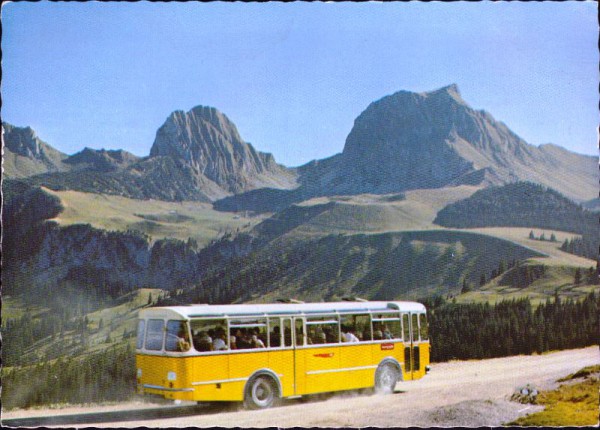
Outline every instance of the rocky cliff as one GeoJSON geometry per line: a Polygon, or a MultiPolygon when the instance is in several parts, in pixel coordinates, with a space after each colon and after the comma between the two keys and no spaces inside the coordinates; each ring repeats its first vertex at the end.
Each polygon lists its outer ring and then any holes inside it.
{"type": "Polygon", "coordinates": [[[530,145],[485,111],[472,109],[461,97],[457,85],[451,85],[425,94],[401,91],[372,103],[357,118],[347,138],[343,152],[338,158],[329,160],[329,168],[305,166],[301,180],[304,186],[315,189],[314,193],[356,194],[361,193],[388,193],[420,188],[434,188],[465,184],[495,185],[523,180],[539,183],[553,188],[575,200],[586,200],[597,196],[598,158],[576,154],[553,145],[534,146],[530,145]]]}
{"type": "Polygon", "coordinates": [[[2,122],[3,162],[3,176],[10,178],[22,178],[42,173],[53,172],[67,171],[70,167],[63,162],[68,156],[53,148],[38,137],[33,129],[29,127],[18,127],[2,122]]]}
{"type": "Polygon", "coordinates": [[[158,130],[149,157],[140,158],[122,150],[97,150],[86,148],[78,153],[68,157],[35,138],[35,133],[29,128],[14,132],[12,126],[8,126],[7,147],[9,154],[21,154],[10,158],[5,168],[7,178],[26,178],[30,185],[43,185],[55,190],[73,189],[79,191],[121,195],[133,198],[146,199],[150,198],[170,201],[193,200],[210,202],[233,194],[262,188],[287,189],[296,187],[296,172],[276,163],[273,155],[256,151],[251,144],[244,142],[240,136],[235,125],[223,114],[214,108],[199,106],[187,112],[177,111],[172,113],[158,130]],[[27,169],[19,167],[26,164],[27,169]]]}
{"type": "Polygon", "coordinates": [[[236,127],[226,116],[213,107],[197,106],[188,112],[178,111],[172,113],[158,130],[149,157],[166,156],[181,160],[193,168],[195,173],[214,183],[228,194],[241,192],[264,187],[279,188],[289,188],[294,186],[294,174],[276,163],[272,155],[256,151],[251,144],[244,142],[240,136],[236,127]]]}

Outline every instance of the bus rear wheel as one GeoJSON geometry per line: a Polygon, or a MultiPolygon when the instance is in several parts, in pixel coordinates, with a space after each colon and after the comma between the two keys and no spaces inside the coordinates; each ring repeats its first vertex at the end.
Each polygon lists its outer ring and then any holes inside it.
{"type": "Polygon", "coordinates": [[[395,387],[398,380],[398,370],[391,364],[388,363],[384,364],[377,370],[375,378],[375,394],[388,394],[393,392],[395,387]]]}
{"type": "Polygon", "coordinates": [[[278,402],[279,396],[276,385],[272,378],[265,376],[258,376],[249,383],[244,398],[244,406],[249,409],[264,409],[272,407],[278,402]]]}

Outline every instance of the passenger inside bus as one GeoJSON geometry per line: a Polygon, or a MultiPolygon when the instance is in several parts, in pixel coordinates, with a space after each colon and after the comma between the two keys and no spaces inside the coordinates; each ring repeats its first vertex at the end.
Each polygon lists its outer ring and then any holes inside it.
{"type": "Polygon", "coordinates": [[[181,321],[172,320],[167,323],[166,332],[166,341],[165,348],[167,351],[171,351],[184,352],[189,350],[191,346],[188,333],[186,324],[181,321]]]}
{"type": "Polygon", "coordinates": [[[184,352],[189,350],[191,346],[188,337],[187,330],[186,332],[185,327],[182,323],[182,325],[179,330],[177,337],[177,347],[178,351],[184,352]]]}
{"type": "Polygon", "coordinates": [[[251,336],[251,347],[254,348],[265,348],[265,345],[263,341],[259,337],[258,338],[259,334],[258,330],[255,330],[253,334],[251,336]]]}
{"type": "Polygon", "coordinates": [[[194,345],[195,349],[200,352],[209,351],[213,350],[213,343],[211,338],[206,331],[200,331],[195,333],[193,337],[194,345]]]}
{"type": "Polygon", "coordinates": [[[215,331],[215,337],[213,341],[212,349],[216,351],[225,350],[229,349],[228,348],[226,342],[225,330],[221,327],[217,327],[215,331]]]}
{"type": "Polygon", "coordinates": [[[274,326],[273,330],[270,334],[270,339],[269,337],[271,347],[279,347],[281,344],[281,338],[280,327],[278,326],[274,326]]]}
{"type": "Polygon", "coordinates": [[[359,342],[359,340],[354,333],[354,329],[348,326],[342,326],[342,333],[343,331],[342,340],[344,342],[359,342]]]}

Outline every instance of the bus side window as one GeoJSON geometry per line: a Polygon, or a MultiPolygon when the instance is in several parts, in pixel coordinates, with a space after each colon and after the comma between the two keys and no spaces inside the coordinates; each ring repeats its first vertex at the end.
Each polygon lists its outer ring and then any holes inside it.
{"type": "Polygon", "coordinates": [[[428,340],[428,333],[427,318],[426,314],[423,313],[419,315],[420,330],[421,340],[428,340]]]}
{"type": "Polygon", "coordinates": [[[304,338],[304,323],[302,319],[296,319],[295,322],[295,333],[296,345],[300,346],[305,345],[304,338]]]}
{"type": "Polygon", "coordinates": [[[373,318],[373,340],[383,340],[402,339],[401,321],[398,313],[387,313],[385,314],[380,314],[373,318]]]}
{"type": "Polygon", "coordinates": [[[337,318],[333,316],[331,317],[311,317],[307,319],[308,343],[313,344],[320,344],[339,343],[339,324],[337,318]]]}
{"type": "Polygon", "coordinates": [[[285,319],[283,320],[284,332],[284,346],[287,347],[291,347],[292,345],[292,334],[291,323],[291,319],[285,319]]]}
{"type": "Polygon", "coordinates": [[[388,333],[385,335],[392,339],[401,339],[402,337],[401,322],[399,318],[398,319],[389,321],[386,322],[385,330],[384,333],[388,333]]]}
{"type": "Polygon", "coordinates": [[[146,338],[145,347],[148,350],[157,351],[161,350],[163,345],[164,332],[164,321],[160,319],[150,319],[148,323],[146,338]]]}
{"type": "Polygon", "coordinates": [[[167,323],[165,350],[168,351],[175,351],[184,352],[189,350],[191,346],[189,337],[187,324],[183,321],[173,320],[169,320],[167,323]]]}
{"type": "Polygon", "coordinates": [[[356,332],[356,334],[360,341],[368,341],[372,340],[372,336],[371,323],[369,315],[356,315],[354,317],[356,332]]]}
{"type": "Polygon", "coordinates": [[[282,331],[281,328],[281,322],[279,318],[269,318],[269,325],[270,329],[269,336],[269,346],[272,348],[277,348],[281,346],[282,331]]]}
{"type": "Polygon", "coordinates": [[[410,334],[409,319],[408,314],[402,314],[403,322],[403,337],[405,342],[410,342],[410,334]]]}
{"type": "Polygon", "coordinates": [[[227,327],[227,321],[223,319],[195,319],[191,321],[192,340],[194,348],[199,352],[204,352],[216,350],[228,350],[226,327],[227,327]]]}
{"type": "Polygon", "coordinates": [[[268,343],[267,318],[239,318],[241,319],[229,320],[231,349],[242,349],[265,348],[268,343]]]}
{"type": "Polygon", "coordinates": [[[412,316],[412,329],[413,341],[417,341],[419,340],[418,323],[418,315],[413,313],[412,316]]]}

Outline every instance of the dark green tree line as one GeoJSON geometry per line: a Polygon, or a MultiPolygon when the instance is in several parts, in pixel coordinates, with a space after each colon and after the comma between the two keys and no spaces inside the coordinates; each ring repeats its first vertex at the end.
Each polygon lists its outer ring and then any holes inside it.
{"type": "Polygon", "coordinates": [[[430,307],[429,312],[432,349],[432,361],[445,361],[453,359],[466,359],[499,357],[520,354],[540,353],[545,351],[575,348],[598,344],[599,338],[599,328],[598,309],[600,305],[600,297],[592,293],[582,301],[560,300],[558,295],[534,309],[528,299],[503,301],[495,305],[486,304],[461,304],[447,303],[443,300],[427,301],[430,307]]]}

